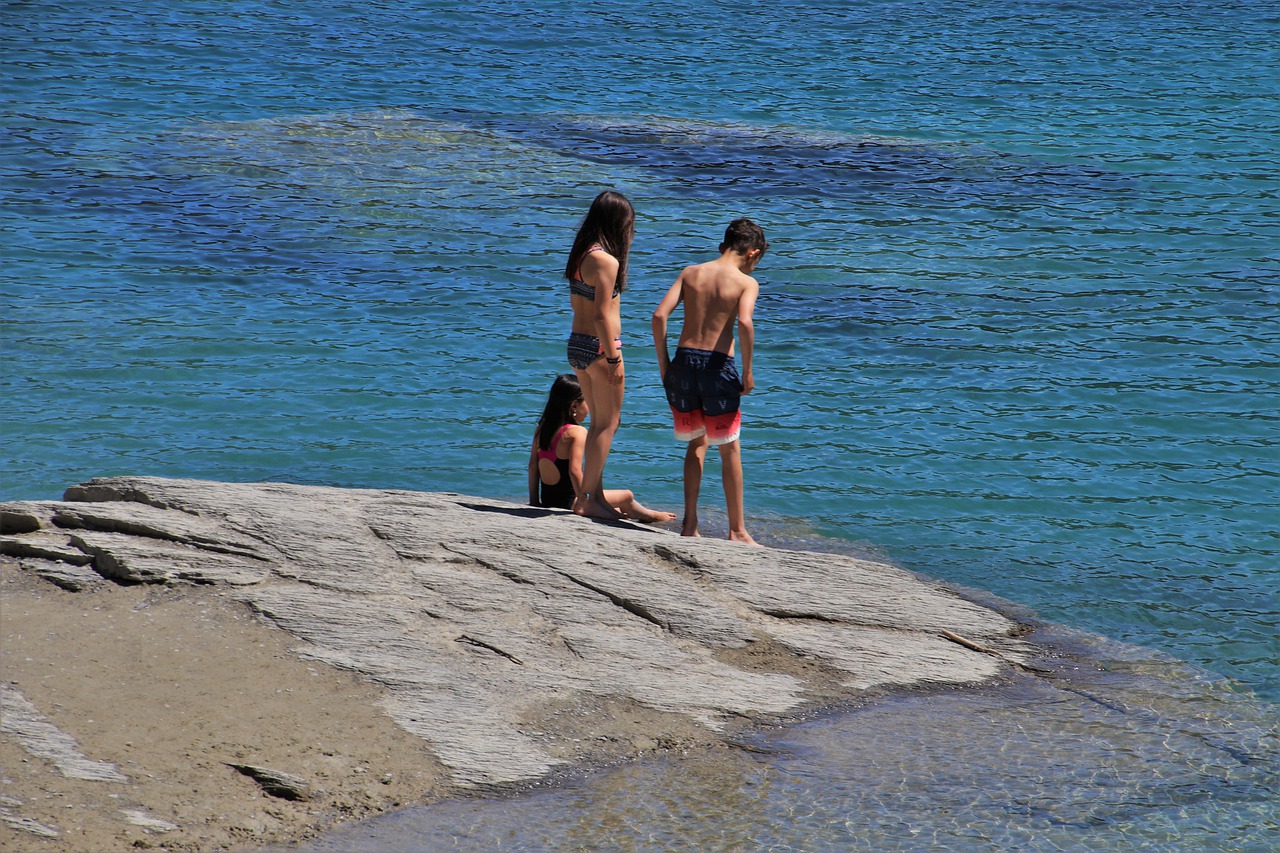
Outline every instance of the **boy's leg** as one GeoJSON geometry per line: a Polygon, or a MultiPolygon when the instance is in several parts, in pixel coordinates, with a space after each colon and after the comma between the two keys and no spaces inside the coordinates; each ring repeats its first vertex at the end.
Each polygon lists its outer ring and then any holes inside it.
{"type": "Polygon", "coordinates": [[[744,488],[739,441],[735,440],[719,446],[722,464],[722,476],[730,529],[729,536],[730,540],[752,545],[757,544],[745,528],[744,488]]]}
{"type": "Polygon", "coordinates": [[[684,503],[684,518],[682,528],[682,536],[699,536],[698,527],[697,505],[707,446],[707,439],[704,435],[690,441],[687,446],[683,469],[684,503]]]}

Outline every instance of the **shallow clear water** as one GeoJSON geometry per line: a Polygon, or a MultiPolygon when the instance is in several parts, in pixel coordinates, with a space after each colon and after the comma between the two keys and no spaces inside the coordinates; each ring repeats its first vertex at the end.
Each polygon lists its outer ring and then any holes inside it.
{"type": "Polygon", "coordinates": [[[876,851],[890,849],[1003,850],[1206,850],[1269,851],[1280,828],[1276,767],[1280,738],[1266,709],[1174,662],[1132,656],[1103,642],[1089,650],[1095,663],[1060,666],[1051,678],[1027,676],[995,690],[947,690],[939,694],[901,696],[749,739],[748,750],[701,750],[630,764],[552,788],[490,799],[464,800],[407,809],[290,850],[356,853],[516,850],[876,851]],[[1109,652],[1121,653],[1102,670],[1095,661],[1109,652]]]}
{"type": "MultiPolygon", "coordinates": [[[[1279,14],[1272,3],[780,2],[745,9],[712,1],[632,5],[264,2],[68,2],[0,6],[6,112],[0,125],[0,248],[6,308],[0,317],[0,499],[49,498],[94,475],[136,474],[457,491],[523,500],[527,438],[551,377],[565,369],[563,254],[588,200],[606,185],[626,191],[641,214],[623,315],[629,378],[624,424],[608,474],[656,507],[679,504],[679,447],[672,442],[648,341],[648,313],[683,264],[709,257],[730,217],[749,214],[766,227],[773,245],[759,271],[757,391],[745,404],[747,507],[760,538],[780,545],[870,549],[919,572],[1014,599],[1044,617],[1169,655],[1227,679],[1274,711],[1280,696],[1279,394],[1280,384],[1279,14]]],[[[722,528],[714,463],[704,492],[712,531],[722,528]]]]}

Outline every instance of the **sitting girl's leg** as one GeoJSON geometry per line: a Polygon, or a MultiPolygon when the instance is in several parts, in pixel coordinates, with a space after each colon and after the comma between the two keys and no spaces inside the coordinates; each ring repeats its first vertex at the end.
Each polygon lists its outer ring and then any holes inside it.
{"type": "Polygon", "coordinates": [[[676,519],[675,513],[650,510],[636,500],[633,493],[629,490],[615,490],[605,489],[604,494],[606,502],[621,512],[625,517],[650,524],[670,522],[676,519]]]}

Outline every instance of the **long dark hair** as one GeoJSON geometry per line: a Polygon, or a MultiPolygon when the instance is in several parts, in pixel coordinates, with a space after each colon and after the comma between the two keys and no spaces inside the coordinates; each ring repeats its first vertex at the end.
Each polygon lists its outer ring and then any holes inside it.
{"type": "Polygon", "coordinates": [[[550,445],[558,430],[572,419],[572,407],[575,402],[582,399],[580,384],[576,376],[571,373],[558,375],[551,388],[543,411],[539,419],[536,434],[538,447],[543,450],[551,450],[550,445]]]}
{"type": "Polygon", "coordinates": [[[635,214],[632,205],[624,195],[614,190],[606,190],[596,197],[579,227],[566,264],[565,277],[572,280],[578,277],[583,256],[594,245],[600,245],[618,260],[619,268],[613,293],[619,293],[625,288],[628,257],[634,231],[635,214]]]}

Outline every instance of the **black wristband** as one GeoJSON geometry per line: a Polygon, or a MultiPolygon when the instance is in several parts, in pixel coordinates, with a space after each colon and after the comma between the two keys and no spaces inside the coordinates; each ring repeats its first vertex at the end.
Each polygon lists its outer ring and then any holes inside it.
{"type": "Polygon", "coordinates": [[[615,358],[605,357],[606,362],[612,365],[620,364],[622,361],[622,356],[620,355],[615,358]]]}

